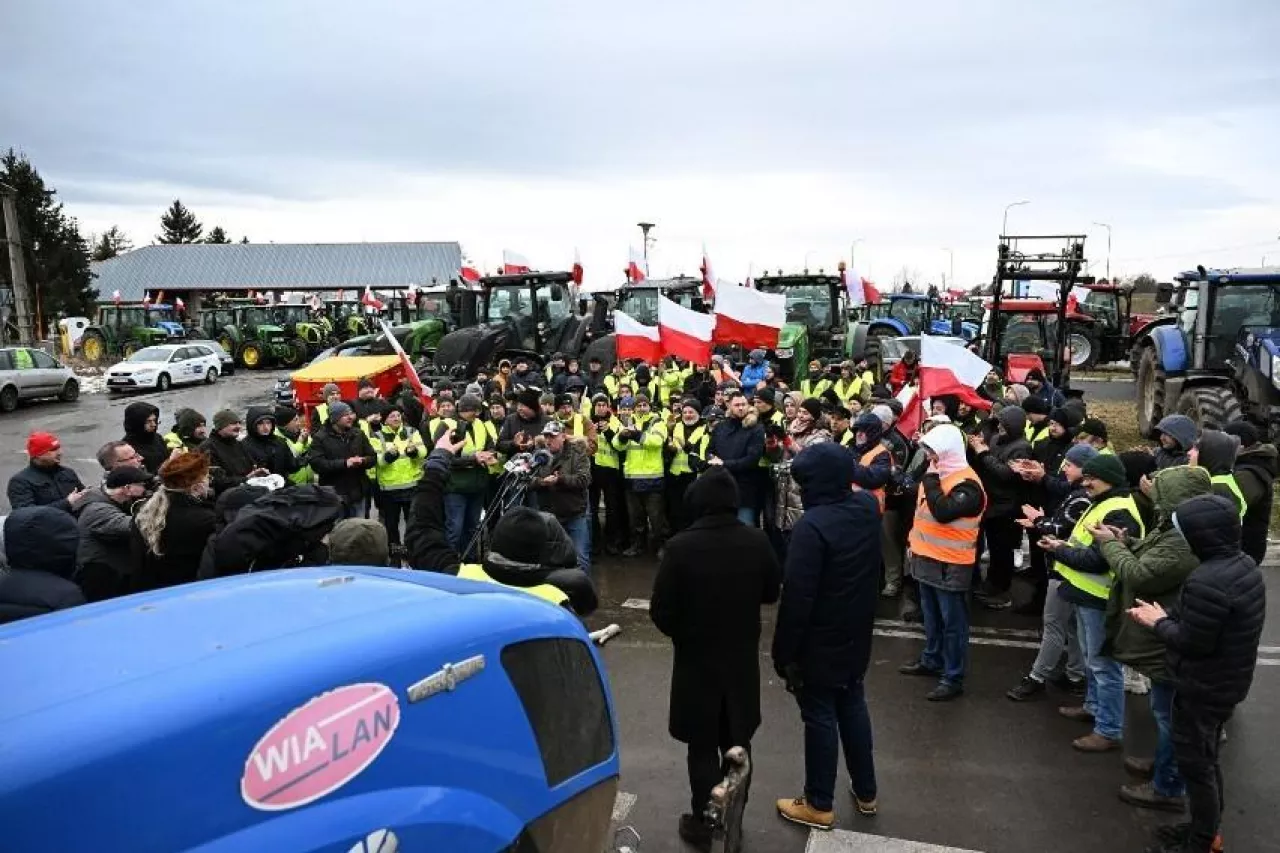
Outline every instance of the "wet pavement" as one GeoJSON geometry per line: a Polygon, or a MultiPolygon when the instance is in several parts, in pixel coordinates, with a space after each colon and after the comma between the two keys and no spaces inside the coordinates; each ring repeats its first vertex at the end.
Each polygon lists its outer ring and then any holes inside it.
{"type": "MultiPolygon", "coordinates": [[[[1070,741],[1087,730],[1055,713],[1068,697],[1054,692],[1038,701],[1015,705],[1003,694],[1023,676],[1035,654],[1036,620],[1006,612],[976,611],[966,696],[946,705],[925,702],[928,682],[896,674],[896,666],[916,656],[921,645],[919,627],[899,622],[896,603],[881,602],[867,690],[875,731],[881,814],[871,819],[854,814],[843,767],[840,771],[837,832],[813,833],[779,820],[772,800],[800,794],[803,780],[802,733],[797,706],[773,674],[768,658],[774,608],[767,608],[761,651],[763,725],[753,742],[754,776],[746,819],[747,849],[764,853],[859,851],[938,853],[953,850],[987,853],[1064,853],[1142,850],[1153,827],[1172,818],[1135,809],[1117,800],[1117,787],[1127,782],[1119,753],[1086,756],[1071,749],[1070,741]]],[[[595,567],[602,607],[588,622],[593,629],[616,621],[625,631],[603,650],[620,724],[622,776],[617,816],[641,833],[643,853],[688,850],[674,833],[677,816],[688,808],[684,748],[667,736],[667,705],[671,659],[670,643],[649,623],[647,605],[657,564],[651,559],[609,560],[595,567]]],[[[99,476],[94,454],[104,441],[120,437],[124,406],[139,398],[161,408],[161,429],[169,429],[175,409],[188,405],[210,416],[218,409],[270,402],[275,372],[243,374],[205,386],[127,396],[87,395],[74,404],[38,403],[0,417],[0,475],[5,481],[24,464],[25,436],[34,428],[55,432],[64,443],[64,459],[89,483],[99,476]]],[[[1264,636],[1265,649],[1250,700],[1235,714],[1223,752],[1228,808],[1224,829],[1229,849],[1249,853],[1280,851],[1274,808],[1280,797],[1280,742],[1274,736],[1280,703],[1280,630],[1273,619],[1264,636]]],[[[1155,738],[1145,697],[1129,696],[1127,738],[1131,753],[1149,757],[1155,738]]],[[[1276,569],[1269,568],[1267,581],[1276,589],[1276,569]]],[[[1114,387],[1130,393],[1132,384],[1114,383],[1114,387]]]]}

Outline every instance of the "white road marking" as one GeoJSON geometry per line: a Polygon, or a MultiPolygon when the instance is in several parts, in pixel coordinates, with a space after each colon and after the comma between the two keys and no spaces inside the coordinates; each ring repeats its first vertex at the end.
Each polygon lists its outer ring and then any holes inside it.
{"type": "Polygon", "coordinates": [[[978,851],[967,850],[953,847],[941,846],[906,840],[840,830],[824,831],[812,830],[807,843],[805,853],[978,853],[978,851]]]}
{"type": "MultiPolygon", "coordinates": [[[[970,634],[1029,639],[1038,641],[1041,633],[1037,630],[978,626],[970,625],[970,634]]],[[[885,628],[902,628],[919,631],[923,629],[921,622],[909,622],[897,620],[878,619],[874,621],[876,627],[885,628]]]]}
{"type": "Polygon", "coordinates": [[[649,611],[650,605],[649,599],[637,598],[628,598],[620,605],[622,608],[644,610],[649,611]]]}
{"type": "MultiPolygon", "coordinates": [[[[1040,645],[1039,641],[1032,642],[1028,641],[976,636],[970,635],[969,640],[969,645],[992,646],[1010,648],[1039,649],[1040,645]]],[[[913,639],[922,641],[926,638],[922,631],[912,631],[875,628],[872,633],[876,636],[894,638],[913,639]]]]}
{"type": "Polygon", "coordinates": [[[616,796],[611,819],[614,824],[621,824],[626,820],[630,812],[637,800],[637,795],[625,792],[619,791],[616,796]]]}

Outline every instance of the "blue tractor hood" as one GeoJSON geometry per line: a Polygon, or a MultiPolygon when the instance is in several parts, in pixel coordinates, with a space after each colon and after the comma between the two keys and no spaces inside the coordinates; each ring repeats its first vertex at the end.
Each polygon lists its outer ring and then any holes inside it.
{"type": "Polygon", "coordinates": [[[181,323],[173,321],[155,321],[153,326],[162,330],[170,337],[184,337],[185,331],[181,323]]]}

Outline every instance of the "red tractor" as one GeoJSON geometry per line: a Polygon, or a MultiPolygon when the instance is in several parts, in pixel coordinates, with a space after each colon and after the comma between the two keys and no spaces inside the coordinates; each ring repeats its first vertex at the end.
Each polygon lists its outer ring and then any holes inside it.
{"type": "Polygon", "coordinates": [[[1077,309],[1095,321],[1091,336],[1082,329],[1072,329],[1072,336],[1075,340],[1072,363],[1074,368],[1087,369],[1099,363],[1134,360],[1134,343],[1146,334],[1160,315],[1141,313],[1135,314],[1131,312],[1132,290],[1104,282],[1083,285],[1089,292],[1084,301],[1078,304],[1077,309]]]}
{"type": "MultiPolygon", "coordinates": [[[[1053,354],[1057,339],[1058,305],[1048,300],[1004,298],[1000,302],[998,320],[995,326],[997,366],[1003,366],[1006,380],[1020,382],[1032,367],[1040,367],[1048,376],[1050,372],[1049,366],[1055,363],[1053,354]]],[[[1070,352],[1072,367],[1080,367],[1076,348],[1085,340],[1096,340],[1096,319],[1081,312],[1068,310],[1065,315],[1068,325],[1067,345],[1070,352]]],[[[981,337],[985,342],[992,332],[992,302],[988,301],[984,304],[981,337]]]]}

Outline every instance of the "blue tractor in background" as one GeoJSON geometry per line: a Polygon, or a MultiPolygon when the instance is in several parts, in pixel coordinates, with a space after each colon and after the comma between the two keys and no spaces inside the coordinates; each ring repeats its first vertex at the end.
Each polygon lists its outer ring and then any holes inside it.
{"type": "Polygon", "coordinates": [[[963,338],[967,342],[975,339],[979,332],[979,324],[962,318],[939,299],[936,289],[931,288],[928,294],[897,293],[887,294],[886,300],[870,307],[867,318],[854,326],[847,350],[854,358],[866,358],[874,371],[881,371],[881,339],[920,335],[937,335],[963,338]]]}
{"type": "Polygon", "coordinates": [[[1176,322],[1155,327],[1135,342],[1137,372],[1139,429],[1145,435],[1149,435],[1166,414],[1185,414],[1202,427],[1219,428],[1232,420],[1246,419],[1273,436],[1280,421],[1280,269],[1210,270],[1200,267],[1177,276],[1171,307],[1176,322]]]}

